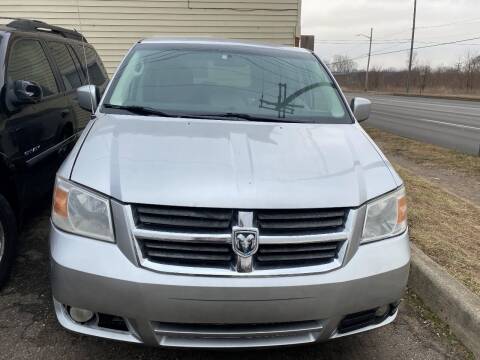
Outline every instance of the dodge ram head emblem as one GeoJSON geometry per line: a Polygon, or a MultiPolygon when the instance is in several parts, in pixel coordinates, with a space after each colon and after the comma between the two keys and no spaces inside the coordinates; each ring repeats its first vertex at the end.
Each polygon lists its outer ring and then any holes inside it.
{"type": "Polygon", "coordinates": [[[258,249],[258,229],[250,228],[234,227],[233,230],[232,243],[234,252],[242,257],[249,257],[256,253],[258,249]]]}

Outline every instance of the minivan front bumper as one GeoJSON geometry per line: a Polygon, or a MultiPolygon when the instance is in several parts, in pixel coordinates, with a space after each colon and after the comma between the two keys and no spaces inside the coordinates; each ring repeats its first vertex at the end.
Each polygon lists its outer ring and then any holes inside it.
{"type": "Polygon", "coordinates": [[[271,277],[244,277],[191,276],[160,273],[134,265],[115,244],[92,240],[63,232],[52,225],[50,238],[53,295],[57,317],[65,328],[81,333],[119,340],[167,346],[221,348],[277,346],[321,341],[381,326],[393,321],[397,313],[395,307],[377,323],[346,333],[339,333],[339,325],[345,316],[391,304],[398,304],[407,283],[410,257],[408,234],[360,246],[356,253],[346,265],[333,271],[317,274],[271,277]],[[124,331],[101,327],[96,324],[80,324],[73,321],[68,314],[67,307],[87,309],[95,313],[114,315],[124,320],[128,330],[124,331]]]}

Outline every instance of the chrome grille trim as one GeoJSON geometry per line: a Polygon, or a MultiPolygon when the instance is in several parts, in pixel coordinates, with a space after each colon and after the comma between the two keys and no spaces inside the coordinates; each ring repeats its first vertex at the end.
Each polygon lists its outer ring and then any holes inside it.
{"type": "Polygon", "coordinates": [[[187,233],[164,231],[159,231],[142,229],[136,228],[132,218],[130,223],[132,231],[135,237],[139,238],[155,240],[159,240],[166,239],[174,241],[189,241],[220,242],[231,243],[231,233],[215,234],[191,233],[187,233]]]}
{"type": "Polygon", "coordinates": [[[292,244],[324,242],[340,241],[344,241],[348,239],[348,233],[345,231],[340,231],[338,232],[327,233],[321,234],[301,235],[289,236],[281,235],[283,236],[264,235],[260,235],[260,244],[292,244]]]}
{"type": "Polygon", "coordinates": [[[302,322],[267,324],[220,324],[222,325],[210,324],[199,325],[193,324],[185,324],[165,323],[153,322],[155,334],[164,336],[169,335],[186,337],[213,338],[248,337],[281,336],[306,332],[315,332],[322,331],[324,327],[322,321],[302,321],[302,322]]]}
{"type": "Polygon", "coordinates": [[[162,273],[195,276],[254,277],[292,276],[327,272],[341,267],[347,257],[346,254],[352,254],[358,247],[359,239],[353,238],[354,232],[358,238],[358,231],[353,230],[362,228],[365,211],[364,207],[349,210],[342,231],[326,233],[290,236],[284,235],[279,236],[259,235],[259,244],[286,244],[319,243],[339,241],[340,245],[337,256],[333,261],[325,264],[280,268],[272,268],[266,269],[256,268],[251,272],[244,273],[235,271],[235,264],[228,268],[190,266],[163,264],[152,261],[144,257],[138,240],[144,239],[148,240],[189,241],[223,243],[231,244],[231,233],[227,234],[183,233],[171,231],[159,231],[137,228],[133,217],[132,206],[126,205],[124,210],[130,230],[132,241],[136,250],[138,263],[142,267],[162,273]]]}
{"type": "MultiPolygon", "coordinates": [[[[211,242],[209,241],[231,243],[231,233],[219,234],[186,233],[175,232],[159,231],[140,229],[133,227],[132,231],[135,237],[154,240],[168,239],[174,241],[200,241],[211,242]]],[[[283,236],[260,235],[259,238],[260,244],[280,244],[285,243],[289,244],[302,243],[327,242],[336,241],[343,241],[348,239],[348,233],[344,231],[330,233],[305,235],[287,236],[283,236]]]]}

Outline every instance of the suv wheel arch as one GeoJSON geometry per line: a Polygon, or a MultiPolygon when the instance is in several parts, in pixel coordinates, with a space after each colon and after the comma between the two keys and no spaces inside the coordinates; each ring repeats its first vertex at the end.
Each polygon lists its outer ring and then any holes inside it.
{"type": "Polygon", "coordinates": [[[10,272],[12,267],[16,251],[17,239],[17,227],[15,215],[9,203],[4,196],[0,193],[0,289],[8,278],[10,272]]]}

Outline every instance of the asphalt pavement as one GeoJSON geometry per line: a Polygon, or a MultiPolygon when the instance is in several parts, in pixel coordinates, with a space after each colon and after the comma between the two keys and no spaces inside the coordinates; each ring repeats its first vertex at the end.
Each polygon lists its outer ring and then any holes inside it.
{"type": "Polygon", "coordinates": [[[390,325],[373,331],[323,343],[297,347],[262,350],[232,351],[182,350],[155,348],[116,342],[84,336],[68,332],[57,323],[53,310],[49,280],[48,236],[49,214],[48,200],[27,218],[21,237],[18,256],[11,279],[6,288],[0,291],[0,359],[139,359],[172,359],[199,360],[203,359],[220,360],[227,358],[234,360],[256,359],[270,360],[365,359],[470,359],[469,355],[464,348],[425,316],[421,307],[409,298],[402,303],[398,318],[390,325]]]}
{"type": "Polygon", "coordinates": [[[480,155],[480,101],[468,101],[414,97],[366,94],[362,93],[346,93],[349,100],[354,96],[366,97],[372,101],[372,113],[370,118],[365,124],[399,135],[453,149],[470,154],[480,155]]]}

